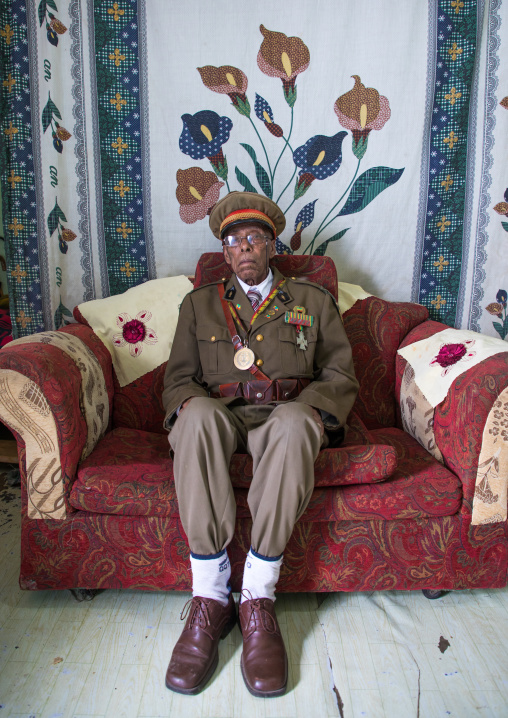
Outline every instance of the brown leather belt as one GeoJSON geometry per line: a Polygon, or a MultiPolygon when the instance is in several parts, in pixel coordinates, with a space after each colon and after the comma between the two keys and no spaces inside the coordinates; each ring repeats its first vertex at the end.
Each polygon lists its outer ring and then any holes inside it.
{"type": "Polygon", "coordinates": [[[220,385],[219,388],[220,393],[210,393],[211,398],[228,397],[242,397],[250,404],[266,404],[272,402],[276,402],[289,401],[296,398],[311,381],[302,377],[301,379],[263,380],[253,380],[246,382],[236,382],[220,385]]]}

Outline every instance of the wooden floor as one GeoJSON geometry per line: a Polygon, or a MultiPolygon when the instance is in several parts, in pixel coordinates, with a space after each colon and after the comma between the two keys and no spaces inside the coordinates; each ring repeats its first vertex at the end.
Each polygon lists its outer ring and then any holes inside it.
{"type": "Polygon", "coordinates": [[[243,717],[360,718],[508,717],[508,590],[464,591],[430,602],[419,592],[384,592],[361,594],[333,594],[325,598],[311,594],[281,595],[275,603],[289,655],[290,671],[289,691],[278,699],[256,699],[247,692],[240,673],[241,639],[237,628],[221,643],[219,668],[205,691],[196,697],[179,696],[164,687],[164,676],[174,642],[182,630],[179,615],[188,594],[106,590],[90,602],[79,603],[66,591],[23,592],[18,589],[19,555],[19,490],[3,486],[0,468],[0,718],[82,718],[86,716],[131,717],[243,717]]]}

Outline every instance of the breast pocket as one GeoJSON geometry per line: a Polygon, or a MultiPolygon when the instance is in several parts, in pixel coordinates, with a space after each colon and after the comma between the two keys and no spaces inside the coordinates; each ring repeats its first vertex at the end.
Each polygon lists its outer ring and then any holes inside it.
{"type": "Polygon", "coordinates": [[[302,349],[297,342],[298,335],[295,325],[284,325],[279,328],[279,342],[281,357],[281,364],[284,371],[290,376],[310,375],[313,371],[314,358],[317,335],[317,331],[315,327],[304,327],[303,332],[306,342],[306,349],[302,349]]]}
{"type": "Polygon", "coordinates": [[[233,359],[234,351],[230,335],[227,329],[216,325],[209,324],[207,325],[199,325],[196,329],[196,335],[198,342],[201,365],[203,370],[203,374],[222,374],[231,371],[233,364],[233,359]]]}

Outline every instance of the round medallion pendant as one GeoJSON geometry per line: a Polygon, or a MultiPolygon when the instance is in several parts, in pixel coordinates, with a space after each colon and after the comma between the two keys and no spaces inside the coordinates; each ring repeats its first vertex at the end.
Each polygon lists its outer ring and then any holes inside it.
{"type": "Polygon", "coordinates": [[[234,363],[237,368],[241,370],[245,370],[250,368],[254,364],[255,356],[253,351],[247,347],[244,347],[236,352],[234,356],[234,363]]]}

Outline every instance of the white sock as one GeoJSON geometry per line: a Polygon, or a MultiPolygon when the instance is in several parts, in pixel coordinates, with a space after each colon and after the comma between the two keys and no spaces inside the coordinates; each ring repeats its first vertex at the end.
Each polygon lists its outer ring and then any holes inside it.
{"type": "Polygon", "coordinates": [[[225,605],[228,603],[229,597],[231,590],[229,582],[231,575],[231,567],[228,555],[226,549],[218,555],[209,558],[205,557],[198,558],[191,554],[190,558],[192,573],[192,590],[193,596],[198,596],[213,599],[225,605]]]}
{"type": "Polygon", "coordinates": [[[247,555],[244,569],[242,589],[240,601],[248,600],[258,598],[267,598],[275,602],[275,587],[278,580],[283,559],[282,557],[273,560],[262,558],[257,555],[250,549],[247,555]]]}

